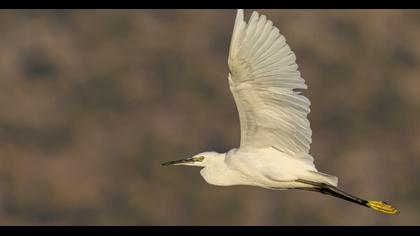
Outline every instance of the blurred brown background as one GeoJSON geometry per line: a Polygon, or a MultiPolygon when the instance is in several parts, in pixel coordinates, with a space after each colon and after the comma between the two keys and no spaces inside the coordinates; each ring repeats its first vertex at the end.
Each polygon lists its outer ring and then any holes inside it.
{"type": "MultiPolygon", "coordinates": [[[[208,150],[223,152],[239,145],[239,123],[237,111],[227,83],[227,56],[235,14],[235,10],[20,10],[2,10],[0,18],[0,225],[348,225],[416,225],[420,223],[420,190],[419,186],[420,148],[420,11],[412,10],[258,10],[269,17],[285,36],[296,55],[300,70],[310,88],[303,93],[312,101],[310,118],[313,131],[312,154],[320,171],[339,176],[339,187],[364,198],[386,200],[401,210],[398,216],[382,215],[363,207],[317,193],[297,191],[273,191],[250,187],[216,187],[207,184],[199,174],[199,168],[176,167],[166,168],[160,166],[161,162],[187,157],[208,150]]],[[[246,10],[247,19],[252,11],[246,10]]]]}

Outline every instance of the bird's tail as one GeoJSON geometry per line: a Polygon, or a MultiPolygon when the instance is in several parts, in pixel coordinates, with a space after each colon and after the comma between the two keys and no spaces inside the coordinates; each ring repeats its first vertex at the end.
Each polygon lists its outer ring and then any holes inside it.
{"type": "Polygon", "coordinates": [[[309,190],[316,191],[321,193],[326,194],[342,199],[361,205],[367,207],[385,214],[389,214],[394,215],[399,213],[399,211],[394,207],[383,201],[370,200],[366,200],[356,197],[341,190],[333,186],[325,184],[315,183],[311,181],[301,180],[298,181],[300,182],[308,184],[309,184],[313,186],[314,187],[310,189],[306,189],[304,190],[309,190]]]}

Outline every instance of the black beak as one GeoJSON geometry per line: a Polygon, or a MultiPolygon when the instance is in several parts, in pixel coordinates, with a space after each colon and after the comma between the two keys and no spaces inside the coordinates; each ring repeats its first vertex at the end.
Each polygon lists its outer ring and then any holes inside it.
{"type": "Polygon", "coordinates": [[[188,158],[186,159],[177,160],[173,161],[167,162],[161,164],[162,166],[177,165],[185,163],[195,162],[196,161],[192,158],[188,158]]]}

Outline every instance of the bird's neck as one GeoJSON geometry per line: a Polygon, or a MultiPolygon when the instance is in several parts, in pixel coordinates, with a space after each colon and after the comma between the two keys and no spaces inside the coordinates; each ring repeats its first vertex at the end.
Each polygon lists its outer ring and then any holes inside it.
{"type": "Polygon", "coordinates": [[[220,156],[212,158],[212,161],[201,170],[200,173],[205,180],[210,184],[220,186],[229,186],[238,184],[232,177],[232,176],[236,176],[233,172],[233,171],[225,161],[226,155],[226,153],[220,153],[220,156]]]}

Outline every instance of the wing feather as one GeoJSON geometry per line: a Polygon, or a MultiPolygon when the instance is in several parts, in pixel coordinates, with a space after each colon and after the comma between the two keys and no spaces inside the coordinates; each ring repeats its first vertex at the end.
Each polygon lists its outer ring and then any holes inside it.
{"type": "Polygon", "coordinates": [[[247,24],[244,20],[244,10],[238,10],[236,17],[229,53],[228,63],[230,71],[228,81],[238,109],[241,127],[241,148],[254,148],[273,147],[283,152],[292,154],[309,152],[311,141],[311,130],[307,115],[310,111],[310,101],[294,89],[307,89],[306,84],[299,71],[295,55],[286,42],[285,38],[266,16],[261,16],[254,10],[247,24]]]}

